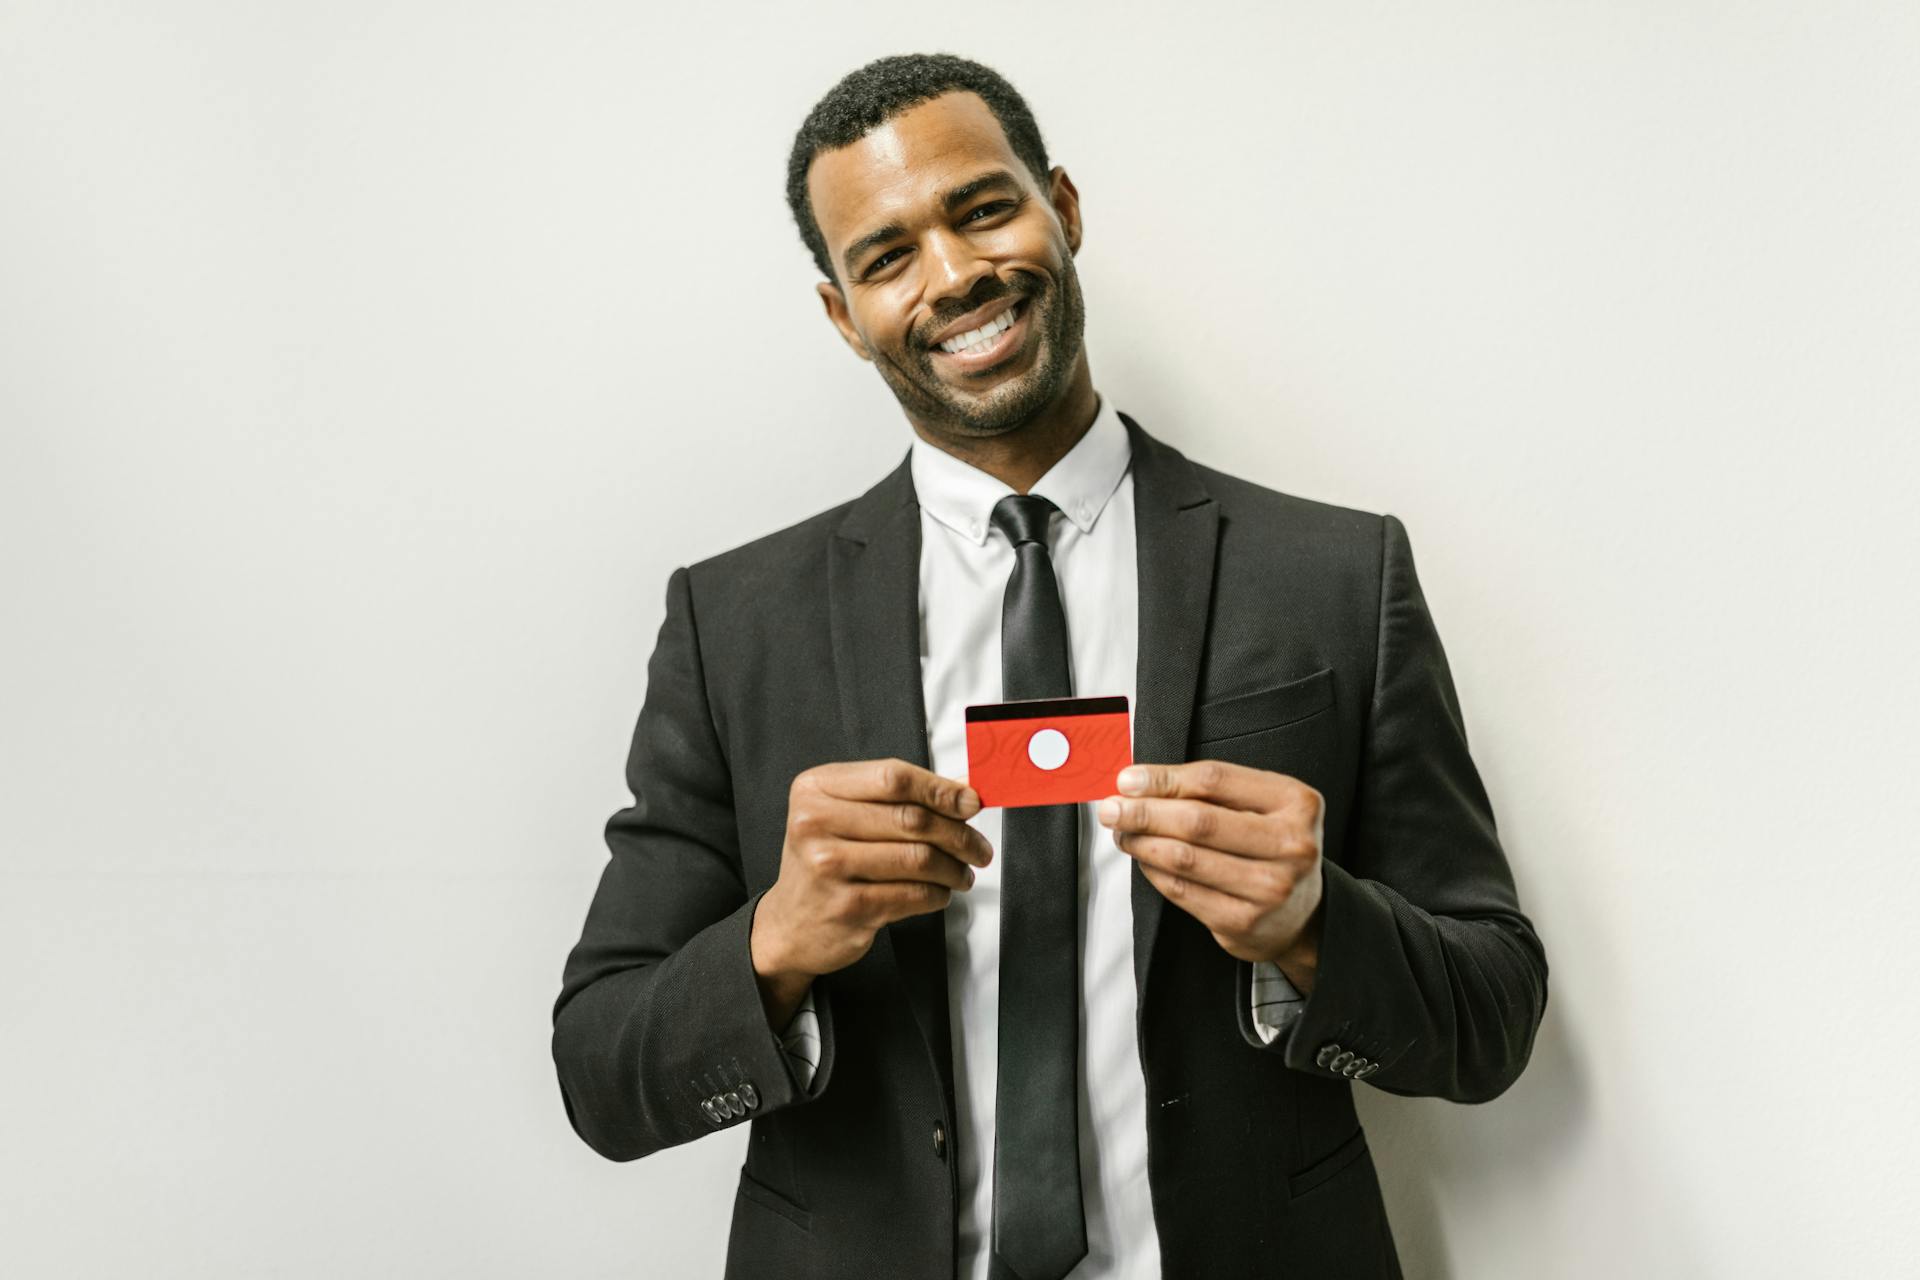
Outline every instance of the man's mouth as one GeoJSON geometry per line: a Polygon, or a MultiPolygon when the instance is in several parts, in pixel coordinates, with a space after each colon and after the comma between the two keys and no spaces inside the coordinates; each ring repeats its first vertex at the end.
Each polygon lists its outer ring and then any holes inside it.
{"type": "Polygon", "coordinates": [[[1013,350],[1026,331],[1023,322],[1029,309],[1027,296],[1021,296],[1013,301],[1006,309],[978,328],[955,336],[935,346],[935,352],[966,368],[978,367],[990,363],[1013,350]]]}

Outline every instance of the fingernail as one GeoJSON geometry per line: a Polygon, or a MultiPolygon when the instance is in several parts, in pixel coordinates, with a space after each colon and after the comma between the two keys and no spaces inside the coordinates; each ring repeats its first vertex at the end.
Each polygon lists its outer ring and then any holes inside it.
{"type": "Polygon", "coordinates": [[[1099,818],[1102,822],[1110,825],[1117,820],[1120,810],[1119,802],[1111,797],[1100,801],[1097,812],[1099,818]]]}
{"type": "Polygon", "coordinates": [[[1134,766],[1130,766],[1121,771],[1118,776],[1119,787],[1122,791],[1130,793],[1136,792],[1143,788],[1147,780],[1146,770],[1134,766]]]}
{"type": "Polygon", "coordinates": [[[977,813],[981,807],[980,797],[974,790],[968,788],[961,793],[960,806],[963,816],[970,817],[977,813]]]}

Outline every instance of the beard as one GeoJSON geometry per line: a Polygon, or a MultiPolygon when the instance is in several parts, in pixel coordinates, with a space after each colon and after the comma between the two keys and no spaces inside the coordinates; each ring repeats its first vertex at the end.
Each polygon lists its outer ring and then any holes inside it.
{"type": "Polygon", "coordinates": [[[967,311],[999,297],[1026,299],[1031,340],[1039,344],[1032,366],[1023,373],[1003,378],[976,396],[955,387],[938,373],[934,349],[914,342],[904,349],[882,352],[874,364],[904,410],[921,421],[955,436],[991,437],[1017,430],[1059,399],[1072,376],[1084,339],[1084,304],[1072,256],[1067,253],[1055,287],[1026,272],[1017,272],[1018,285],[968,302],[967,311]]]}

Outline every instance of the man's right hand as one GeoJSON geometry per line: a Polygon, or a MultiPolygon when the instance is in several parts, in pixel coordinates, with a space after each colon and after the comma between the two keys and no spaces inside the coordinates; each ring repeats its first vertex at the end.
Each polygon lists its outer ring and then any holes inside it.
{"type": "Polygon", "coordinates": [[[819,765],[796,776],[790,789],[786,835],[778,879],[760,900],[752,923],[751,954],[770,1025],[785,1028],[815,976],[848,967],[867,954],[880,928],[904,917],[945,909],[953,890],[972,887],[974,866],[986,866],[994,854],[987,839],[965,823],[980,810],[980,799],[970,786],[896,758],[819,765]]]}

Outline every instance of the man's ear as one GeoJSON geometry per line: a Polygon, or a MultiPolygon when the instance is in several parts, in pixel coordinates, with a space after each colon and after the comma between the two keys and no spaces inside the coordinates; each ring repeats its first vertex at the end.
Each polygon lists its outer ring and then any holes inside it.
{"type": "Polygon", "coordinates": [[[1055,166],[1050,173],[1049,200],[1061,222],[1071,255],[1077,256],[1083,238],[1079,199],[1076,188],[1063,166],[1055,166]]]}
{"type": "Polygon", "coordinates": [[[871,354],[853,324],[843,296],[838,285],[830,281],[820,281],[816,286],[829,319],[840,333],[843,339],[860,359],[871,361],[871,354]]]}

